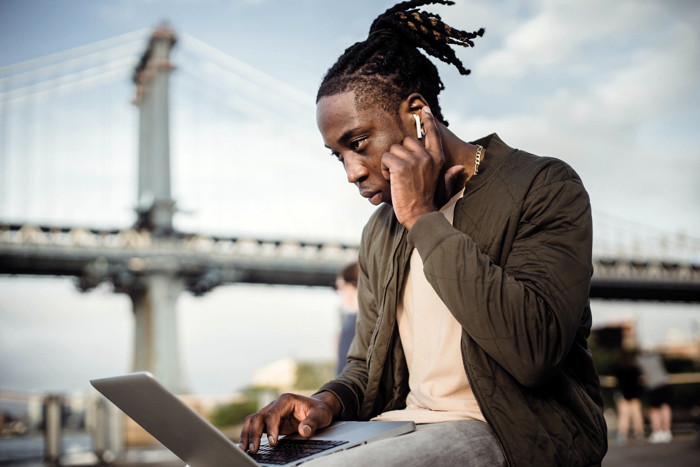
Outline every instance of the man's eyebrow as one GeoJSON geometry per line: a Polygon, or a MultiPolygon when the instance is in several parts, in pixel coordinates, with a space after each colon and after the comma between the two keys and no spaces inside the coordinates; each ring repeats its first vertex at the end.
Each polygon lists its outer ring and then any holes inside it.
{"type": "Polygon", "coordinates": [[[353,134],[361,130],[361,127],[354,127],[356,128],[349,129],[342,134],[339,139],[340,142],[344,142],[351,138],[353,134]]]}
{"type": "MultiPolygon", "coordinates": [[[[344,143],[352,137],[354,133],[362,129],[359,126],[358,127],[352,128],[347,130],[343,133],[341,135],[338,139],[338,142],[343,143],[344,143]]],[[[328,145],[324,144],[324,147],[333,150],[328,145]]]]}
{"type": "Polygon", "coordinates": [[[344,143],[352,137],[354,133],[355,133],[361,129],[361,127],[357,127],[346,130],[338,139],[338,142],[343,143],[344,143]]]}

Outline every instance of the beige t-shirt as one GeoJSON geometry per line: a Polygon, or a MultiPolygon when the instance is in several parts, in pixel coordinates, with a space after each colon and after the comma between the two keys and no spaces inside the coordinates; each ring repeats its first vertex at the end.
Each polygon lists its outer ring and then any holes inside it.
{"type": "MultiPolygon", "coordinates": [[[[485,420],[471,389],[465,372],[460,348],[462,328],[436,293],[425,277],[423,270],[423,261],[415,248],[410,259],[410,266],[397,308],[397,318],[400,336],[409,371],[409,391],[406,409],[384,412],[373,420],[407,420],[419,423],[430,423],[468,419],[485,420]]],[[[453,222],[455,203],[465,194],[463,189],[457,194],[440,210],[449,222],[453,222]]]]}

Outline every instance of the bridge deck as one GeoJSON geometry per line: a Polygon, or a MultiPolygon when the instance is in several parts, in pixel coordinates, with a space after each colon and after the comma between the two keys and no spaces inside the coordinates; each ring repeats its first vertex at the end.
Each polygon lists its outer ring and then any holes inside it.
{"type": "MultiPolygon", "coordinates": [[[[33,275],[65,275],[79,277],[79,287],[87,290],[109,279],[117,286],[130,278],[153,271],[167,271],[185,278],[189,290],[196,294],[204,293],[218,285],[228,283],[258,283],[313,286],[332,286],[338,269],[357,258],[357,246],[348,244],[212,236],[182,233],[164,238],[155,237],[149,231],[132,229],[94,230],[89,229],[12,225],[0,225],[0,274],[33,275]]],[[[591,298],[673,301],[700,302],[700,264],[621,258],[594,258],[594,272],[591,289],[591,298]]]]}

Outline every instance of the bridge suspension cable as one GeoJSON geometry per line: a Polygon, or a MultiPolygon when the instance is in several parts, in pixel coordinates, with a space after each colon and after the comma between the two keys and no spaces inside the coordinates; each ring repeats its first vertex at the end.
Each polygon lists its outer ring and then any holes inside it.
{"type": "MultiPolygon", "coordinates": [[[[179,42],[179,53],[188,66],[179,68],[180,74],[199,83],[205,82],[205,86],[197,85],[193,86],[198,94],[207,94],[218,105],[228,107],[232,117],[246,115],[249,122],[264,122],[265,126],[297,144],[303,144],[310,148],[320,148],[320,143],[314,131],[315,125],[313,118],[315,113],[313,96],[294,88],[283,81],[273,77],[189,35],[185,34],[179,42]]],[[[187,81],[176,76],[173,83],[187,81]]],[[[308,156],[311,152],[305,151],[303,155],[308,156]]]]}
{"type": "Polygon", "coordinates": [[[199,54],[207,60],[220,66],[232,70],[236,74],[240,75],[242,79],[249,81],[267,93],[273,93],[282,96],[286,99],[296,103],[299,107],[306,108],[313,110],[313,97],[289,85],[283,81],[268,74],[232,56],[225,53],[190,35],[185,33],[181,40],[183,48],[190,49],[194,52],[199,54]]]}
{"type": "Polygon", "coordinates": [[[54,97],[91,87],[109,83],[124,78],[126,71],[133,67],[133,60],[130,56],[67,74],[61,75],[54,78],[24,87],[18,88],[5,92],[0,92],[0,107],[12,104],[20,104],[32,100],[37,101],[43,98],[54,97]]]}
{"type": "MultiPolygon", "coordinates": [[[[128,101],[129,79],[147,36],[145,29],[0,68],[0,217],[11,218],[58,220],[65,212],[76,211],[75,206],[87,206],[106,199],[108,183],[98,183],[99,194],[86,198],[77,194],[77,186],[87,180],[75,180],[82,171],[76,161],[89,159],[89,165],[98,179],[113,175],[115,166],[105,155],[120,151],[124,137],[114,137],[113,133],[121,128],[129,131],[129,126],[124,124],[123,115],[131,110],[128,101]],[[122,105],[107,101],[120,86],[122,90],[122,105]],[[84,199],[78,203],[68,193],[84,199]]],[[[114,212],[114,206],[105,209],[114,212]]]]}
{"type": "Polygon", "coordinates": [[[142,46],[145,38],[149,32],[146,28],[135,31],[73,48],[14,64],[0,67],[0,74],[5,75],[21,72],[26,69],[44,67],[55,63],[68,61],[77,57],[79,61],[87,57],[100,54],[107,50],[125,46],[142,46]]]}
{"type": "Polygon", "coordinates": [[[112,48],[99,50],[90,54],[73,58],[59,62],[55,62],[25,71],[21,71],[13,74],[9,73],[5,73],[0,68],[0,87],[24,81],[35,80],[39,77],[44,76],[52,76],[57,73],[63,73],[67,70],[74,69],[79,69],[87,63],[96,62],[107,62],[125,57],[136,57],[137,48],[142,42],[133,41],[126,44],[118,45],[112,48]]]}
{"type": "Polygon", "coordinates": [[[604,257],[621,257],[652,260],[700,262],[700,238],[683,232],[673,232],[638,222],[633,221],[601,211],[596,210],[593,214],[594,224],[594,253],[604,257]]]}

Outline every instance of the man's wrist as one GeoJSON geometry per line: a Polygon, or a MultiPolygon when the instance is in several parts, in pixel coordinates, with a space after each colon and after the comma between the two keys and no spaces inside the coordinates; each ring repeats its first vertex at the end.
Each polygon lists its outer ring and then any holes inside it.
{"type": "Polygon", "coordinates": [[[342,405],[339,399],[332,392],[328,391],[323,391],[310,396],[313,398],[322,402],[328,406],[332,413],[334,418],[341,414],[342,409],[342,405]]]}
{"type": "Polygon", "coordinates": [[[424,261],[428,258],[434,249],[448,237],[460,233],[450,223],[445,216],[438,212],[433,212],[422,217],[413,225],[413,229],[409,230],[407,238],[409,245],[417,249],[424,261]]]}
{"type": "Polygon", "coordinates": [[[434,209],[426,209],[413,213],[408,217],[402,223],[407,230],[410,230],[417,221],[421,218],[426,215],[438,211],[434,209]]]}

